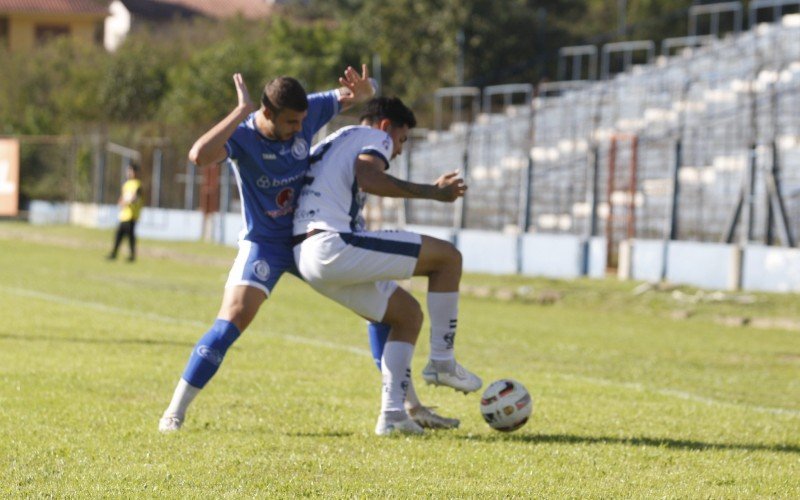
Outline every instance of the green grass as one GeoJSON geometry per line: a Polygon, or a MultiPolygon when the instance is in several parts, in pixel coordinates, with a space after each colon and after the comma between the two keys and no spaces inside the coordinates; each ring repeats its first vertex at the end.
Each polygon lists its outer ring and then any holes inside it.
{"type": "Polygon", "coordinates": [[[66,227],[35,227],[7,222],[0,225],[0,497],[394,497],[705,498],[800,497],[800,331],[721,326],[713,319],[721,315],[800,318],[796,295],[734,294],[717,301],[685,304],[668,291],[633,294],[636,283],[585,280],[563,282],[515,277],[465,276],[466,284],[558,292],[562,298],[552,305],[464,296],[457,345],[458,357],[487,381],[510,376],[526,384],[535,401],[534,415],[525,428],[508,435],[490,430],[479,417],[478,398],[423,386],[418,376],[427,353],[427,334],[423,332],[413,368],[422,400],[463,421],[460,430],[430,432],[419,438],[378,438],[372,434],[379,407],[379,375],[369,356],[363,321],[293,278],[285,278],[254,323],[230,351],[218,375],[196,400],[181,433],[162,436],[155,429],[193,346],[215,316],[234,249],[209,245],[144,241],[138,263],[104,262],[111,233],[66,227]],[[671,319],[672,310],[692,309],[688,320],[671,319]]]}

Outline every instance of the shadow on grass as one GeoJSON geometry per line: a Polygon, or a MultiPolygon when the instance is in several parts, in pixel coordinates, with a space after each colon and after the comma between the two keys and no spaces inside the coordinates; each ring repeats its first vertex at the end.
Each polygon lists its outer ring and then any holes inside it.
{"type": "Polygon", "coordinates": [[[165,345],[187,347],[194,347],[194,343],[170,340],[154,339],[114,338],[79,338],[59,337],[39,335],[29,335],[9,334],[0,332],[0,340],[15,340],[41,342],[56,342],[67,343],[125,345],[129,344],[140,345],[165,345]]]}
{"type": "Polygon", "coordinates": [[[490,442],[505,442],[509,441],[530,443],[585,444],[605,444],[635,446],[643,446],[661,448],[687,450],[705,451],[728,450],[762,451],[800,454],[800,446],[794,445],[770,444],[716,443],[710,443],[699,441],[664,438],[634,437],[625,438],[601,436],[585,436],[561,434],[494,434],[490,435],[481,435],[459,436],[463,439],[490,442]]]}
{"type": "Polygon", "coordinates": [[[335,438],[350,437],[354,435],[354,432],[334,431],[328,431],[326,432],[298,432],[288,433],[285,435],[292,437],[322,438],[335,438]]]}

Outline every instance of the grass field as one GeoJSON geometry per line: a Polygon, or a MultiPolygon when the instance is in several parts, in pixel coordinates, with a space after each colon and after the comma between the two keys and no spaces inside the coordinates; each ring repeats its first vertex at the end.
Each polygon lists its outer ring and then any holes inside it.
{"type": "Polygon", "coordinates": [[[431,432],[417,438],[378,438],[372,434],[379,407],[379,375],[369,355],[363,320],[319,296],[292,276],[284,279],[255,322],[230,351],[218,375],[196,401],[180,434],[160,435],[155,428],[194,344],[214,319],[234,249],[210,245],[143,242],[141,260],[135,264],[103,261],[112,235],[108,232],[3,222],[0,231],[0,497],[389,497],[707,498],[800,497],[800,333],[796,330],[724,326],[717,318],[736,316],[800,320],[798,295],[735,294],[705,299],[690,288],[632,294],[637,283],[585,280],[569,282],[470,275],[464,281],[471,286],[528,291],[533,300],[503,300],[464,294],[456,350],[461,361],[488,381],[509,376],[526,384],[535,401],[534,415],[526,427],[509,435],[490,430],[477,411],[479,398],[422,386],[419,376],[428,346],[424,331],[413,364],[422,400],[463,421],[459,430],[431,432]],[[535,300],[544,291],[556,297],[553,304],[535,300]]]}

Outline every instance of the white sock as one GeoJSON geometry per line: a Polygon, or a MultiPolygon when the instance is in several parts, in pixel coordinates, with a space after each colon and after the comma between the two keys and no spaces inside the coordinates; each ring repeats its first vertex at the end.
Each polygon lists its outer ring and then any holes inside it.
{"type": "Polygon", "coordinates": [[[408,409],[420,407],[422,405],[415,391],[413,381],[409,379],[408,389],[406,395],[405,404],[405,408],[408,409]]]}
{"type": "Polygon", "coordinates": [[[381,410],[384,414],[391,412],[401,412],[405,415],[404,403],[410,378],[410,363],[413,355],[414,345],[406,342],[390,341],[385,344],[382,360],[382,387],[381,410]]]}
{"type": "Polygon", "coordinates": [[[430,333],[430,360],[449,360],[454,359],[454,343],[457,325],[459,292],[427,292],[427,303],[431,328],[430,333]]]}
{"type": "Polygon", "coordinates": [[[175,390],[170,404],[164,413],[164,417],[172,416],[183,419],[188,408],[188,407],[201,389],[188,384],[185,380],[181,378],[175,390]]]}

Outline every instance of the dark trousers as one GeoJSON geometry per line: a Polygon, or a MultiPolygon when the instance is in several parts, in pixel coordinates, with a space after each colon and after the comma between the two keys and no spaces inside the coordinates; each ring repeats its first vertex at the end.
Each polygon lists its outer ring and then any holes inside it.
{"type": "Polygon", "coordinates": [[[130,221],[120,222],[116,232],[114,246],[110,256],[112,258],[116,258],[119,247],[124,237],[128,237],[129,246],[130,250],[129,259],[134,261],[135,257],[136,240],[135,233],[135,227],[136,221],[132,220],[130,221]]]}

